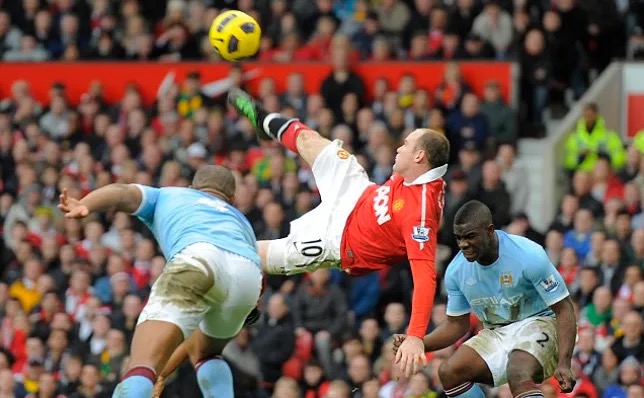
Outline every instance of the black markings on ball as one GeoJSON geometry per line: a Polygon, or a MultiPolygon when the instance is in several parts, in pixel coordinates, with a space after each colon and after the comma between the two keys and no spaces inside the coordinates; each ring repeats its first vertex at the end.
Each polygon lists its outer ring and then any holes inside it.
{"type": "Polygon", "coordinates": [[[232,20],[237,17],[237,14],[230,14],[221,21],[218,26],[217,29],[218,32],[222,32],[222,31],[228,23],[232,20]]]}
{"type": "Polygon", "coordinates": [[[235,36],[231,36],[229,40],[228,47],[228,51],[229,53],[233,53],[237,51],[239,46],[239,41],[235,36]]]}
{"type": "Polygon", "coordinates": [[[243,24],[240,27],[242,31],[248,34],[253,33],[255,30],[255,25],[251,22],[247,22],[243,24]]]}

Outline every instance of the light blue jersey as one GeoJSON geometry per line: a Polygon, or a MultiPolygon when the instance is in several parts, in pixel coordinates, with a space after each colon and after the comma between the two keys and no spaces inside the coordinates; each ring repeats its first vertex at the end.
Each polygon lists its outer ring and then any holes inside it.
{"type": "Polygon", "coordinates": [[[499,244],[499,258],[492,265],[484,266],[476,262],[468,262],[460,251],[448,266],[445,277],[445,283],[448,295],[447,315],[460,316],[473,311],[486,327],[491,328],[502,326],[536,316],[554,316],[550,306],[560,301],[569,295],[567,288],[561,276],[552,264],[542,247],[526,238],[496,230],[499,244]]]}
{"type": "Polygon", "coordinates": [[[194,189],[177,187],[157,188],[136,184],[142,193],[142,201],[140,206],[133,214],[145,223],[153,233],[162,250],[165,257],[168,261],[179,252],[191,244],[204,242],[209,243],[223,250],[248,258],[259,266],[260,261],[256,246],[256,239],[253,229],[244,215],[231,205],[216,197],[194,189]]]}

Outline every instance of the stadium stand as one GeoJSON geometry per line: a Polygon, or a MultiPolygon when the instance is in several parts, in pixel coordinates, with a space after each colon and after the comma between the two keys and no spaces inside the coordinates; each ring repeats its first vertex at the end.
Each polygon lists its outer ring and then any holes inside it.
{"type": "MultiPolygon", "coordinates": [[[[327,136],[342,139],[377,183],[389,178],[394,151],[403,136],[416,127],[427,126],[449,135],[453,150],[443,223],[439,238],[439,276],[457,249],[450,229],[455,212],[467,199],[476,198],[491,206],[497,226],[540,242],[564,277],[578,306],[580,329],[573,365],[579,382],[572,394],[562,394],[551,380],[541,386],[546,397],[642,397],[644,346],[644,119],[635,117],[627,126],[617,120],[624,115],[611,107],[609,123],[601,116],[610,106],[576,102],[615,58],[639,59],[644,53],[644,1],[638,0],[177,0],[0,0],[0,221],[0,398],[51,397],[86,398],[109,397],[127,362],[127,352],[137,317],[165,263],[152,237],[139,221],[121,213],[80,221],[63,219],[55,206],[62,187],[77,197],[111,182],[187,187],[195,168],[210,162],[233,168],[238,179],[237,206],[249,217],[260,240],[286,236],[289,221],[314,207],[319,200],[311,173],[294,155],[269,144],[257,142],[248,122],[238,119],[222,105],[229,86],[245,86],[260,97],[267,108],[298,117],[327,136]],[[530,198],[540,195],[529,182],[538,169],[521,155],[521,139],[549,141],[548,132],[563,116],[571,127],[557,170],[566,170],[565,191],[553,218],[530,223],[530,198]],[[259,19],[265,32],[257,59],[237,67],[221,62],[206,41],[209,23],[222,8],[240,8],[259,19]]],[[[316,398],[433,398],[443,395],[436,369],[454,348],[429,354],[429,367],[407,380],[392,363],[391,335],[406,330],[412,287],[408,264],[353,279],[333,270],[314,278],[269,276],[261,320],[231,341],[224,354],[234,370],[237,397],[316,398]]],[[[168,381],[163,397],[200,397],[192,367],[183,365],[168,381]]],[[[430,329],[446,318],[442,292],[434,308],[430,329]]],[[[509,398],[508,388],[488,389],[489,397],[509,398]]],[[[480,327],[473,318],[471,334],[480,327]]],[[[542,184],[558,185],[555,178],[542,184]]]]}

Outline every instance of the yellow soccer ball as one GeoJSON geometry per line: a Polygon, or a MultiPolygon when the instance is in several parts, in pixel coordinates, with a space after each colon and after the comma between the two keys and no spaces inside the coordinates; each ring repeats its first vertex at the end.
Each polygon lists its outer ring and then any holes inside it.
{"type": "Polygon", "coordinates": [[[253,17],[239,10],[228,10],[218,15],[212,22],[209,33],[209,39],[211,44],[221,57],[228,61],[237,61],[255,55],[259,49],[261,36],[261,29],[259,24],[253,17]]]}

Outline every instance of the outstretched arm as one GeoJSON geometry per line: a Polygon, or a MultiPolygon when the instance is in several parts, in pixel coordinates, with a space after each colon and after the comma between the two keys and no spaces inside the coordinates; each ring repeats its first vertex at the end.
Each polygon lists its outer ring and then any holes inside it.
{"type": "Polygon", "coordinates": [[[67,218],[82,218],[87,216],[91,213],[105,211],[109,209],[130,213],[134,213],[140,206],[143,198],[141,190],[137,187],[133,185],[123,184],[111,184],[93,191],[83,198],[79,200],[75,198],[69,197],[65,189],[60,196],[60,202],[58,206],[65,213],[67,218]]]}
{"type": "MultiPolygon", "coordinates": [[[[468,314],[457,316],[447,316],[447,319],[428,335],[424,336],[423,341],[425,350],[430,352],[439,350],[450,346],[454,344],[467,333],[470,327],[470,317],[468,312],[468,314]]],[[[402,343],[407,337],[406,335],[395,335],[394,342],[394,352],[397,353],[398,349],[402,343]]]]}
{"type": "Polygon", "coordinates": [[[190,340],[186,340],[177,347],[166,364],[159,376],[165,378],[174,372],[188,357],[188,350],[187,345],[190,340]]]}
{"type": "Polygon", "coordinates": [[[425,335],[429,322],[431,316],[436,289],[436,277],[435,266],[433,262],[428,260],[410,260],[413,282],[412,305],[408,330],[406,334],[420,338],[425,335]]]}
{"type": "Polygon", "coordinates": [[[450,346],[454,344],[467,333],[470,327],[470,317],[469,313],[461,316],[447,316],[446,320],[443,322],[434,330],[429,334],[424,337],[423,342],[427,351],[436,351],[450,346]]]}
{"type": "Polygon", "coordinates": [[[154,386],[153,398],[160,398],[165,387],[165,379],[177,369],[188,357],[188,350],[187,345],[190,339],[188,339],[180,344],[175,350],[161,372],[158,376],[154,386]]]}
{"type": "Polygon", "coordinates": [[[427,362],[422,339],[427,329],[432,310],[436,284],[436,280],[433,261],[425,260],[410,260],[414,286],[412,300],[412,307],[409,327],[407,331],[409,337],[400,345],[400,349],[396,355],[395,362],[399,365],[407,377],[418,372],[420,363],[424,366],[427,362]]]}

